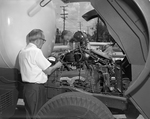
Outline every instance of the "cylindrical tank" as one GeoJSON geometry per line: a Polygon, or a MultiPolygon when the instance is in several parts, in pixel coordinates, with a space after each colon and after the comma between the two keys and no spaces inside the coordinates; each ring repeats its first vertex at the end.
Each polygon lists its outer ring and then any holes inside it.
{"type": "Polygon", "coordinates": [[[5,68],[18,68],[18,54],[20,50],[26,46],[26,35],[33,29],[39,29],[43,30],[47,41],[45,41],[47,42],[43,45],[42,50],[45,56],[48,57],[50,54],[52,50],[53,46],[55,42],[56,22],[55,17],[56,19],[55,13],[55,9],[53,4],[51,0],[0,0],[0,67],[5,68]]]}

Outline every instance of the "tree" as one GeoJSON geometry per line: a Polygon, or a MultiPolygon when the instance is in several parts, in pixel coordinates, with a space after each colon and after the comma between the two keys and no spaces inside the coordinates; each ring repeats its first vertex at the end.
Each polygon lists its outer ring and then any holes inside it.
{"type": "Polygon", "coordinates": [[[56,39],[55,43],[61,43],[61,32],[57,27],[56,32],[56,39]]]}
{"type": "Polygon", "coordinates": [[[98,18],[97,17],[97,21],[92,29],[93,29],[93,32],[92,39],[97,42],[109,42],[110,40],[110,35],[106,26],[107,25],[103,25],[105,24],[98,18]]]}

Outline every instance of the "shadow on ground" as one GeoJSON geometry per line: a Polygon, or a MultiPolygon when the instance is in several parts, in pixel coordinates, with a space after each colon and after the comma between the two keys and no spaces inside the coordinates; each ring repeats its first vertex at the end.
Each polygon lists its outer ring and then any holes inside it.
{"type": "Polygon", "coordinates": [[[25,117],[26,114],[24,106],[17,106],[15,113],[16,114],[12,115],[14,116],[8,119],[27,119],[25,118],[26,116],[25,117]]]}

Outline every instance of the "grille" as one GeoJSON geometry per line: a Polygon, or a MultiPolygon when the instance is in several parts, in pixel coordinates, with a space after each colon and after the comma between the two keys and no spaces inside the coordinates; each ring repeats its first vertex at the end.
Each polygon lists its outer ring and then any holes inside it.
{"type": "Polygon", "coordinates": [[[2,112],[6,109],[13,105],[13,91],[11,90],[1,90],[0,88],[0,112],[2,112]]]}

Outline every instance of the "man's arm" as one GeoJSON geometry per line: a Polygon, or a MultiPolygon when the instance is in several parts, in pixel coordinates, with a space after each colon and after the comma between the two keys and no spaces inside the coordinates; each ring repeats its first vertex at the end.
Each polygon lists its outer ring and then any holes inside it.
{"type": "Polygon", "coordinates": [[[62,63],[61,62],[57,62],[55,65],[51,66],[52,64],[46,59],[41,50],[40,49],[37,53],[36,58],[35,56],[35,61],[38,67],[42,69],[42,70],[45,74],[50,75],[53,71],[62,66],[62,63]]]}
{"type": "Polygon", "coordinates": [[[58,68],[59,68],[63,65],[62,64],[61,62],[57,62],[55,65],[51,66],[50,65],[47,69],[43,71],[45,74],[49,75],[58,68]]]}

